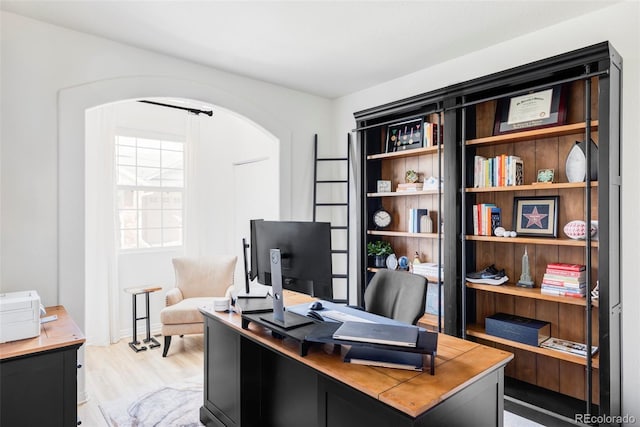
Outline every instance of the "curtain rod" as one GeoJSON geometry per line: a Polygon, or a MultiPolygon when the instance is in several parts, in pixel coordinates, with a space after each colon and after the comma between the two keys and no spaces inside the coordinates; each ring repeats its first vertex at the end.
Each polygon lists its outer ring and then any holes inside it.
{"type": "Polygon", "coordinates": [[[201,114],[201,113],[209,116],[212,117],[213,113],[214,112],[210,110],[208,111],[192,108],[179,106],[162,103],[153,101],[143,100],[139,100],[138,102],[144,103],[161,106],[171,108],[184,110],[197,115],[201,114]]]}

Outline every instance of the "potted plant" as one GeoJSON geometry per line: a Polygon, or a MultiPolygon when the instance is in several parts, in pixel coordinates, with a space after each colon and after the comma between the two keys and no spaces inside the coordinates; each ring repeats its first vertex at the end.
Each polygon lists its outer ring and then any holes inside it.
{"type": "Polygon", "coordinates": [[[367,254],[374,257],[374,267],[385,267],[385,264],[387,256],[393,253],[392,247],[390,243],[382,240],[368,242],[367,247],[367,254]]]}

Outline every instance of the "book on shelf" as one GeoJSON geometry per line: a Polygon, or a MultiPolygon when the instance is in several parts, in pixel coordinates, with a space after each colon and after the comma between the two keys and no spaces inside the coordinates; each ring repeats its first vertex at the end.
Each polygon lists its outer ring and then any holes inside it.
{"type": "Polygon", "coordinates": [[[473,210],[472,220],[473,218],[473,235],[491,236],[494,229],[492,220],[500,221],[500,211],[495,204],[478,204],[472,206],[473,210]],[[499,210],[494,212],[494,208],[499,210]],[[497,215],[494,217],[494,213],[497,215]]]}
{"type": "Polygon", "coordinates": [[[576,298],[585,298],[586,293],[573,292],[565,289],[561,290],[554,288],[542,285],[541,288],[541,294],[546,295],[556,296],[560,296],[576,298]]]}
{"type": "Polygon", "coordinates": [[[417,233],[421,232],[420,227],[420,220],[423,215],[428,215],[428,209],[410,208],[409,213],[408,232],[413,233],[417,233]]]}
{"type": "Polygon", "coordinates": [[[549,277],[546,273],[543,277],[543,283],[549,285],[567,288],[577,289],[586,287],[586,281],[566,280],[560,278],[560,279],[553,277],[549,277]]]}
{"type": "MultiPolygon", "coordinates": [[[[563,339],[553,337],[549,338],[541,343],[541,347],[561,351],[567,353],[574,354],[586,357],[587,353],[587,345],[585,344],[563,339]]],[[[591,346],[591,351],[592,355],[596,354],[598,350],[598,346],[591,346]]]]}
{"type": "MultiPolygon", "coordinates": [[[[438,278],[438,267],[437,263],[430,263],[424,262],[426,263],[412,264],[412,269],[414,274],[422,275],[423,276],[427,276],[431,278],[438,278]]],[[[440,279],[444,281],[444,270],[443,266],[440,266],[440,279]]]]}
{"type": "Polygon", "coordinates": [[[416,371],[423,371],[423,358],[422,354],[377,348],[358,346],[352,346],[350,350],[344,355],[344,362],[356,364],[383,367],[416,371]]]}
{"type": "Polygon", "coordinates": [[[559,276],[569,278],[586,279],[586,270],[579,271],[559,270],[560,269],[547,268],[545,273],[554,276],[559,276]]]}
{"type": "Polygon", "coordinates": [[[396,188],[396,192],[411,192],[422,191],[423,189],[424,183],[418,182],[414,183],[399,183],[396,188]]]}
{"type": "Polygon", "coordinates": [[[568,271],[578,272],[586,270],[586,266],[584,265],[579,264],[559,263],[551,263],[547,265],[547,269],[557,270],[568,271]]]}
{"type": "Polygon", "coordinates": [[[521,157],[502,154],[497,156],[489,158],[478,155],[474,156],[474,181],[473,186],[477,188],[520,185],[524,184],[524,165],[521,157]]]}
{"type": "Polygon", "coordinates": [[[349,321],[345,321],[333,334],[333,338],[337,340],[343,340],[370,343],[390,345],[415,348],[417,346],[418,328],[414,326],[410,326],[383,324],[377,324],[349,321]]]}
{"type": "Polygon", "coordinates": [[[443,142],[443,135],[441,127],[436,123],[424,122],[424,147],[432,147],[438,145],[438,141],[443,142]],[[440,135],[438,136],[438,130],[440,135]]]}
{"type": "Polygon", "coordinates": [[[495,235],[495,230],[496,228],[501,226],[501,208],[497,207],[492,207],[491,210],[490,218],[491,224],[490,231],[489,235],[495,235]]]}

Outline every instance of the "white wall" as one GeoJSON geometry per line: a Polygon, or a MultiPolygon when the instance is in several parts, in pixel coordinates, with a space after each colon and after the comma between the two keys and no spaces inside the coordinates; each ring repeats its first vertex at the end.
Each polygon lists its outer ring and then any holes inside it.
{"type": "Polygon", "coordinates": [[[278,137],[287,148],[280,153],[281,177],[295,176],[296,180],[282,179],[280,186],[280,214],[283,219],[311,219],[312,145],[313,133],[330,134],[330,104],[328,100],[230,74],[8,13],[1,12],[2,56],[1,68],[2,108],[1,218],[2,222],[1,263],[2,290],[38,289],[45,305],[64,304],[82,328],[84,322],[82,280],[84,274],[81,259],[83,237],[74,230],[82,226],[82,199],[75,197],[82,192],[83,158],[81,143],[84,137],[84,110],[89,107],[120,100],[140,97],[169,96],[197,99],[226,108],[245,116],[278,137]]]}
{"type": "MultiPolygon", "coordinates": [[[[623,186],[622,195],[622,227],[624,234],[622,239],[623,355],[623,413],[630,413],[640,420],[640,343],[637,330],[640,323],[640,288],[635,267],[638,241],[640,241],[640,230],[637,226],[637,214],[640,210],[640,200],[637,196],[637,184],[640,180],[640,168],[636,167],[640,156],[640,110],[638,104],[640,97],[640,37],[638,29],[640,25],[640,2],[625,2],[610,7],[485,49],[368,89],[335,100],[333,109],[335,129],[334,141],[343,141],[345,134],[355,127],[354,112],[461,82],[604,41],[610,41],[623,58],[623,122],[622,145],[623,158],[622,173],[623,186]]],[[[333,149],[338,153],[345,148],[337,144],[333,149]]],[[[351,250],[355,251],[355,239],[352,240],[351,250]]],[[[355,257],[351,257],[354,261],[351,271],[355,272],[355,257]]],[[[446,44],[446,33],[441,42],[446,44]]],[[[351,218],[357,218],[354,211],[351,218]]]]}

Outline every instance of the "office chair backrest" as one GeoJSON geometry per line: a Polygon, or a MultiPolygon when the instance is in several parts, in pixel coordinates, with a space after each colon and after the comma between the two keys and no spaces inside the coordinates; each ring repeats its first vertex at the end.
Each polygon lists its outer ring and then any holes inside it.
{"type": "Polygon", "coordinates": [[[427,288],[427,281],[425,277],[402,271],[380,269],[372,278],[365,291],[364,298],[366,311],[411,324],[416,324],[418,320],[424,313],[427,288]]]}

